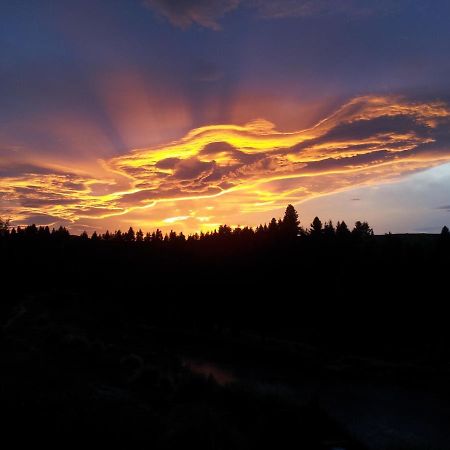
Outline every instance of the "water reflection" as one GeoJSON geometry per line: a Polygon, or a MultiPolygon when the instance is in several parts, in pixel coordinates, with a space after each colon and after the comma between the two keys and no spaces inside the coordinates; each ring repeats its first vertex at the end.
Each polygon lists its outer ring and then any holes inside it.
{"type": "Polygon", "coordinates": [[[183,358],[183,365],[191,371],[196,374],[202,375],[206,377],[213,377],[216,382],[221,385],[228,384],[236,380],[236,379],[232,372],[217,366],[216,364],[210,362],[192,359],[190,358],[183,358]]]}

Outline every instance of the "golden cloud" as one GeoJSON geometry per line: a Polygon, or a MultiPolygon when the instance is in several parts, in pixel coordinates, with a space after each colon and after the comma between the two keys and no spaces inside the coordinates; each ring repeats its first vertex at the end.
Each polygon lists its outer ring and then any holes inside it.
{"type": "Polygon", "coordinates": [[[25,166],[5,165],[0,171],[0,205],[18,223],[40,214],[70,222],[75,226],[82,224],[104,228],[106,224],[120,224],[127,220],[141,223],[149,228],[178,225],[192,230],[233,219],[251,225],[252,214],[277,209],[288,203],[296,203],[321,195],[370,183],[381,183],[412,172],[440,164],[450,159],[450,106],[443,101],[419,102],[391,96],[367,96],[354,99],[311,128],[293,132],[281,132],[270,122],[260,118],[245,125],[211,125],[195,129],[182,138],[166,145],[136,150],[121,156],[101,162],[108,176],[101,178],[83,173],[67,172],[25,166]]]}

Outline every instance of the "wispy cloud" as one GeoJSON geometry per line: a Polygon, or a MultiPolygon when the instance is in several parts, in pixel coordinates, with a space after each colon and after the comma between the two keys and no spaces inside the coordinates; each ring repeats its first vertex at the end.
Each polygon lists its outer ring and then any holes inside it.
{"type": "Polygon", "coordinates": [[[362,17],[375,14],[384,14],[402,10],[402,8],[410,8],[414,3],[410,0],[379,0],[375,2],[370,0],[240,0],[146,0],[145,4],[151,8],[158,14],[166,19],[173,25],[185,29],[195,25],[216,30],[221,30],[220,20],[228,13],[238,8],[244,8],[253,13],[259,18],[270,19],[277,19],[297,17],[325,16],[336,15],[345,15],[349,17],[362,17]]]}
{"type": "Polygon", "coordinates": [[[185,29],[194,24],[215,30],[220,30],[219,20],[227,13],[238,7],[242,0],[146,0],[145,3],[159,14],[169,20],[172,25],[185,29]]]}
{"type": "Polygon", "coordinates": [[[257,12],[260,17],[267,18],[281,18],[304,17],[323,15],[345,15],[351,17],[361,17],[376,14],[382,14],[391,13],[412,5],[412,0],[379,0],[376,2],[369,0],[282,0],[278,1],[258,0],[249,0],[250,4],[257,12]]]}

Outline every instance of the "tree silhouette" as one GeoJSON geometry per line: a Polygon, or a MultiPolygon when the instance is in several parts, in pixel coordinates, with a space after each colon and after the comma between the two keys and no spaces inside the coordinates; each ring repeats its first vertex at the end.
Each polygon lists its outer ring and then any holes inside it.
{"type": "Polygon", "coordinates": [[[314,237],[318,237],[322,235],[323,231],[323,227],[322,223],[318,217],[316,216],[311,224],[310,234],[314,237]]]}
{"type": "Polygon", "coordinates": [[[450,232],[448,227],[446,226],[444,226],[441,231],[439,238],[439,244],[443,244],[443,250],[446,251],[448,250],[448,247],[450,243],[450,232]]]}
{"type": "Polygon", "coordinates": [[[366,222],[357,221],[355,224],[354,228],[352,231],[352,235],[358,238],[367,238],[373,236],[373,232],[372,228],[370,228],[369,224],[366,222]]]}
{"type": "Polygon", "coordinates": [[[229,237],[232,235],[232,231],[231,227],[225,224],[226,225],[220,225],[218,231],[218,235],[222,237],[229,237]]]}
{"type": "Polygon", "coordinates": [[[273,237],[278,231],[278,227],[277,220],[274,218],[272,218],[269,224],[268,229],[269,235],[270,233],[273,237]]]}
{"type": "MultiPolygon", "coordinates": [[[[297,212],[292,205],[287,205],[283,219],[272,218],[269,224],[260,225],[255,228],[238,226],[233,228],[225,224],[219,226],[215,231],[201,232],[185,236],[172,230],[164,235],[160,229],[144,234],[140,228],[136,233],[131,226],[125,234],[119,229],[112,233],[107,230],[101,235],[94,232],[90,238],[85,231],[76,237],[82,240],[89,240],[107,243],[111,241],[132,245],[136,242],[141,244],[145,244],[144,248],[172,248],[172,251],[181,251],[187,246],[191,248],[195,244],[204,251],[233,249],[262,247],[269,242],[275,243],[279,240],[295,240],[299,243],[303,242],[309,236],[313,237],[318,244],[325,241],[329,242],[336,237],[343,242],[351,236],[357,239],[373,236],[373,231],[367,222],[356,221],[354,229],[350,232],[345,222],[337,222],[336,229],[331,220],[323,224],[319,218],[315,217],[309,230],[304,230],[300,225],[297,212]]],[[[37,239],[51,241],[52,239],[63,242],[71,237],[69,231],[61,225],[57,230],[50,231],[48,227],[29,225],[24,228],[11,228],[8,220],[0,220],[0,237],[13,237],[19,239],[24,236],[28,239],[37,239]]],[[[450,236],[449,228],[443,227],[441,236],[450,236]]],[[[270,248],[274,249],[277,247],[270,244],[270,248]]]]}
{"type": "MultiPolygon", "coordinates": [[[[54,229],[53,228],[51,234],[52,236],[60,239],[63,240],[69,237],[70,235],[69,231],[65,228],[65,227],[61,226],[56,230],[54,229]]],[[[27,229],[29,228],[28,226],[27,229]]]]}
{"type": "Polygon", "coordinates": [[[50,235],[50,231],[48,226],[42,227],[44,226],[40,226],[38,230],[38,235],[43,238],[48,238],[50,235]]]}
{"type": "Polygon", "coordinates": [[[8,219],[4,220],[0,218],[0,235],[4,235],[3,236],[8,234],[10,225],[10,219],[8,219]]]}
{"type": "Polygon", "coordinates": [[[333,224],[331,220],[329,220],[329,221],[325,223],[323,231],[324,236],[328,238],[329,239],[335,237],[335,229],[333,224]]]}
{"type": "Polygon", "coordinates": [[[132,227],[130,227],[128,231],[124,236],[124,240],[127,242],[134,242],[135,240],[135,233],[132,227]]]}
{"type": "Polygon", "coordinates": [[[349,237],[350,237],[351,233],[347,225],[344,221],[340,222],[338,220],[336,227],[336,236],[341,239],[345,239],[349,237]]]}
{"type": "Polygon", "coordinates": [[[156,231],[152,233],[152,242],[162,242],[163,240],[163,235],[161,230],[159,229],[156,230],[156,231]]]}
{"type": "Polygon", "coordinates": [[[298,214],[293,205],[289,204],[286,209],[282,222],[280,223],[281,229],[283,233],[286,237],[297,237],[299,233],[300,229],[299,225],[300,225],[298,214]]]}

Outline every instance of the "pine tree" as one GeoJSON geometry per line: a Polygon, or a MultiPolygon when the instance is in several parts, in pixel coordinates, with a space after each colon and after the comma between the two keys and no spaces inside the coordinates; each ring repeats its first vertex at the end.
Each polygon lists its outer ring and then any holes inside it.
{"type": "Polygon", "coordinates": [[[366,222],[357,221],[355,224],[354,228],[352,231],[352,235],[356,237],[357,238],[366,238],[372,236],[373,236],[373,232],[372,228],[370,228],[369,224],[366,222]]]}
{"type": "Polygon", "coordinates": [[[311,236],[315,236],[317,237],[322,235],[323,231],[323,227],[322,223],[318,217],[316,216],[313,220],[310,227],[311,227],[310,232],[311,236]]]}
{"type": "Polygon", "coordinates": [[[124,236],[124,240],[128,242],[134,242],[135,240],[135,233],[132,227],[130,227],[128,231],[124,236]]]}
{"type": "Polygon", "coordinates": [[[297,237],[299,233],[300,229],[299,225],[300,225],[298,214],[294,207],[290,203],[285,210],[284,218],[280,224],[283,234],[287,237],[297,237]]]}
{"type": "Polygon", "coordinates": [[[324,224],[324,234],[327,238],[331,238],[335,236],[335,229],[333,224],[331,220],[330,220],[324,224]]]}
{"type": "Polygon", "coordinates": [[[277,222],[275,218],[272,218],[269,224],[268,228],[268,232],[273,235],[274,234],[278,231],[278,226],[277,222]]]}
{"type": "Polygon", "coordinates": [[[336,236],[339,238],[343,239],[348,238],[351,234],[351,233],[348,227],[344,221],[340,222],[337,222],[336,229],[336,236]]]}
{"type": "Polygon", "coordinates": [[[140,228],[136,233],[136,237],[135,241],[140,243],[144,241],[143,240],[144,236],[142,231],[140,228]]]}

